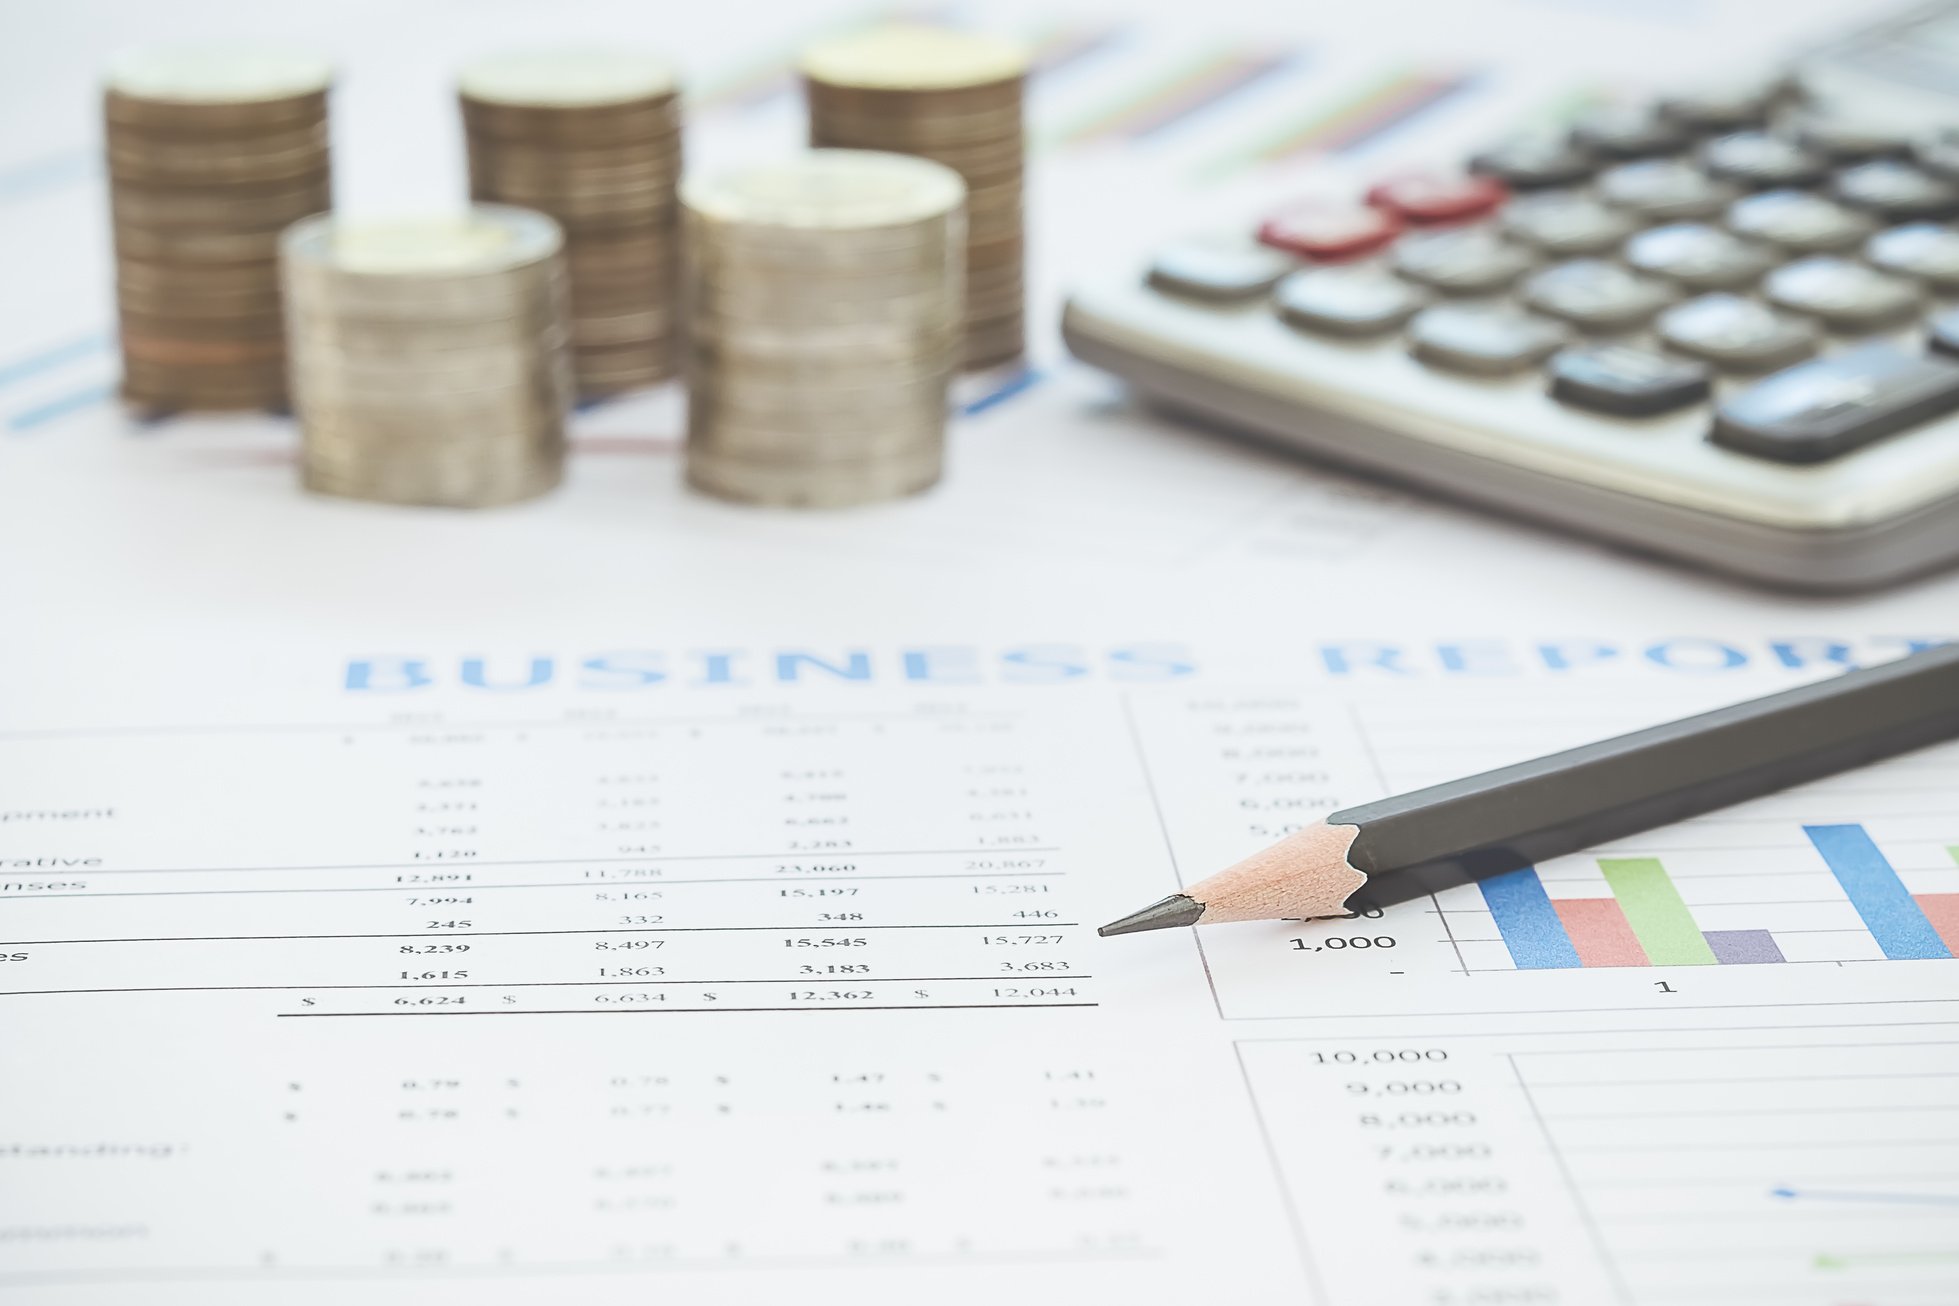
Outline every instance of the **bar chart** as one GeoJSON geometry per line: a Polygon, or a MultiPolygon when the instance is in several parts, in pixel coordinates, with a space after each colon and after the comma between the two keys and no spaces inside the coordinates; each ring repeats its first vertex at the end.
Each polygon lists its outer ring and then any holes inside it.
{"type": "MultiPolygon", "coordinates": [[[[1200,933],[1218,1010],[1232,1019],[1519,1012],[1858,1006],[1875,1001],[1940,1002],[1959,995],[1959,792],[1959,746],[1935,747],[1353,918],[1227,926],[1200,933]]],[[[1323,814],[1712,706],[1712,686],[1695,692],[1519,686],[1467,695],[1438,685],[1354,695],[1342,705],[1311,695],[1268,693],[1138,701],[1133,715],[1161,802],[1168,845],[1186,878],[1230,862],[1323,814]]]]}
{"type": "MultiPolygon", "coordinates": [[[[1782,963],[1789,961],[1772,928],[1702,929],[1658,857],[1596,858],[1610,896],[1551,897],[1535,868],[1524,868],[1484,881],[1478,887],[1516,969],[1524,970],[1603,967],[1680,966],[1782,963]]],[[[1886,960],[1952,959],[1959,949],[1959,892],[1910,893],[1895,868],[1861,824],[1808,825],[1802,829],[1886,960]]],[[[1945,850],[1959,866],[1959,845],[1945,850]]]]}

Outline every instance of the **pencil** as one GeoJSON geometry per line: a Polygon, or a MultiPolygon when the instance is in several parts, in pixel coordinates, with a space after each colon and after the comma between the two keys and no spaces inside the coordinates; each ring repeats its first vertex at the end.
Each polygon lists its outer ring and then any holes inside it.
{"type": "Polygon", "coordinates": [[[1739,802],[1959,735],[1959,645],[1946,645],[1769,696],[1469,777],[1338,811],[1185,890],[1101,927],[1104,936],[1216,922],[1342,916],[1357,906],[1384,906],[1522,867],[1739,802]]]}

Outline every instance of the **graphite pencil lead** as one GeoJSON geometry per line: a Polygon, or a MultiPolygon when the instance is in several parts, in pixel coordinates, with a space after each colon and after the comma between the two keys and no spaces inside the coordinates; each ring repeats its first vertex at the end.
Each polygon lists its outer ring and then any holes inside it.
{"type": "Polygon", "coordinates": [[[1205,911],[1203,905],[1184,894],[1175,894],[1099,928],[1098,933],[1102,937],[1160,929],[1188,927],[1196,924],[1205,911]]]}

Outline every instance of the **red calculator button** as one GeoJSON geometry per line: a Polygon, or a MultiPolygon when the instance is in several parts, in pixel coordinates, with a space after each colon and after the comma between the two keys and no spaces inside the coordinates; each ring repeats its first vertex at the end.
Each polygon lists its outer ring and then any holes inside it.
{"type": "Polygon", "coordinates": [[[1304,258],[1319,260],[1342,260],[1370,253],[1390,243],[1404,228],[1400,218],[1385,209],[1343,203],[1307,201],[1290,206],[1263,222],[1257,233],[1262,243],[1304,258]]]}
{"type": "Polygon", "coordinates": [[[1385,180],[1369,190],[1366,197],[1368,203],[1393,213],[1410,223],[1430,224],[1461,221],[1485,215],[1503,203],[1509,192],[1501,183],[1489,178],[1475,175],[1417,174],[1385,180]]]}

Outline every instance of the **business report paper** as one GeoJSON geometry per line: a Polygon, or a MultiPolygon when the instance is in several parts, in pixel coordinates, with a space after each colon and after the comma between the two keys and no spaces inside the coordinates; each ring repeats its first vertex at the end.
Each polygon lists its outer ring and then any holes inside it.
{"type": "MultiPolygon", "coordinates": [[[[1197,643],[667,648],[267,659],[114,716],[74,706],[20,714],[1,736],[0,1297],[24,1303],[583,1300],[626,1293],[675,1301],[1124,1301],[1936,1303],[1953,1299],[1959,1184],[1959,965],[1959,748],[1938,748],[1505,877],[1351,920],[1250,924],[1102,941],[1092,927],[1336,807],[1797,682],[1827,668],[1786,642],[1676,638],[1617,642],[1343,643],[1232,668],[1197,643]]],[[[1873,640],[1824,652],[1886,657],[1901,645],[1873,640]]]]}

